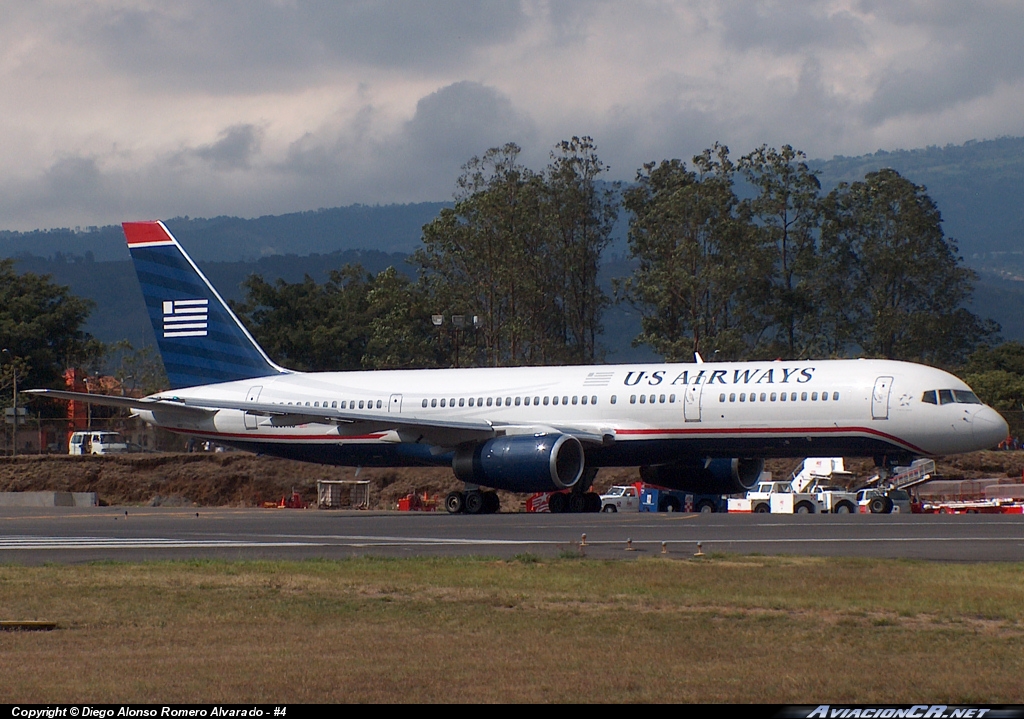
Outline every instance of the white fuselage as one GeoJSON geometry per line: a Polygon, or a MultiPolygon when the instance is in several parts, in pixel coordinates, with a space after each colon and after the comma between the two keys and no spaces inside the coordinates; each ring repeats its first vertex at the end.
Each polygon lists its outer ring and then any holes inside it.
{"type": "MultiPolygon", "coordinates": [[[[390,416],[427,421],[486,422],[499,434],[519,434],[552,430],[591,434],[608,440],[587,453],[590,465],[631,465],[670,461],[673,455],[734,457],[870,455],[898,452],[913,455],[944,455],[992,447],[1006,436],[1006,422],[993,410],[977,401],[924,402],[924,393],[938,389],[970,393],[967,385],[949,373],[923,365],[885,360],[811,360],[765,362],[411,370],[360,372],[295,373],[174,390],[156,395],[166,400],[254,402],[295,407],[326,407],[381,417],[379,430],[352,432],[345,424],[315,423],[278,427],[271,417],[249,414],[239,409],[221,409],[207,419],[195,421],[140,412],[148,420],[170,429],[241,446],[308,445],[361,446],[361,451],[334,461],[344,464],[428,463],[431,455],[419,453],[412,459],[366,446],[409,444],[409,438],[385,426],[390,416]]],[[[433,457],[450,448],[433,446],[433,457]]]]}

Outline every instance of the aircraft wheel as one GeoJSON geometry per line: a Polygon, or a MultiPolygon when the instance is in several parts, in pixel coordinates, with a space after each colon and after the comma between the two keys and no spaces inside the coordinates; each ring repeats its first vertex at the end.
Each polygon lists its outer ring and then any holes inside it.
{"type": "Polygon", "coordinates": [[[483,493],[484,501],[484,513],[489,514],[498,513],[500,510],[500,499],[496,492],[488,492],[483,493]]]}
{"type": "Polygon", "coordinates": [[[445,509],[451,514],[457,514],[463,512],[465,508],[465,496],[462,492],[456,491],[452,491],[447,496],[445,500],[445,509]]]}
{"type": "Polygon", "coordinates": [[[548,506],[550,513],[564,513],[567,509],[568,501],[564,493],[555,493],[549,496],[548,506]]]}
{"type": "Polygon", "coordinates": [[[470,514],[478,514],[482,512],[485,503],[484,494],[478,491],[471,491],[466,493],[465,498],[465,511],[470,514]]]}
{"type": "Polygon", "coordinates": [[[586,509],[586,498],[583,493],[573,492],[569,494],[568,508],[570,513],[583,513],[586,509]]]}

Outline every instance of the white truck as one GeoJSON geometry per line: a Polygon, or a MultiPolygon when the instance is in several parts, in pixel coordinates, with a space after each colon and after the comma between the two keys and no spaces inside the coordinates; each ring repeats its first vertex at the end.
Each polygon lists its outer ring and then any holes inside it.
{"type": "Polygon", "coordinates": [[[85,455],[89,454],[102,455],[128,452],[128,445],[125,439],[118,432],[102,431],[80,431],[72,433],[69,442],[69,455],[85,455]]]}
{"type": "Polygon", "coordinates": [[[640,505],[640,489],[637,483],[627,485],[618,485],[610,487],[606,493],[600,496],[603,512],[639,511],[640,505]]]}

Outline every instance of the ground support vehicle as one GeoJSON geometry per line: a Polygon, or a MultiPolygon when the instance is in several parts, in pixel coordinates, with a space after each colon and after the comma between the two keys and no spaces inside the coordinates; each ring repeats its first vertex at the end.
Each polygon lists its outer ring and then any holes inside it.
{"type": "Polygon", "coordinates": [[[702,494],[696,494],[679,491],[645,486],[641,493],[639,511],[644,512],[676,512],[723,513],[728,511],[727,498],[722,495],[702,494]]]}
{"type": "Polygon", "coordinates": [[[594,492],[574,492],[570,489],[556,492],[542,492],[533,494],[526,501],[526,512],[575,513],[585,513],[598,512],[602,510],[601,497],[594,492]]]}
{"type": "Polygon", "coordinates": [[[642,481],[626,485],[616,485],[609,488],[606,493],[600,495],[603,512],[638,511],[640,506],[640,497],[643,485],[642,481]]]}
{"type": "Polygon", "coordinates": [[[411,493],[399,499],[397,503],[397,511],[436,511],[438,503],[438,497],[435,495],[431,496],[426,491],[421,494],[411,493]]]}
{"type": "Polygon", "coordinates": [[[755,513],[812,514],[822,510],[817,495],[812,492],[794,492],[792,483],[780,481],[761,481],[754,490],[748,492],[745,498],[728,500],[728,512],[749,512],[755,513]]]}
{"type": "Polygon", "coordinates": [[[797,514],[830,513],[852,513],[856,511],[856,494],[831,486],[826,483],[848,474],[843,467],[843,458],[807,458],[793,474],[789,481],[771,481],[771,475],[766,473],[755,489],[751,491],[742,499],[729,499],[729,512],[739,512],[797,514]]]}
{"type": "Polygon", "coordinates": [[[123,436],[116,432],[106,431],[76,431],[71,434],[69,441],[69,455],[85,455],[89,454],[102,455],[128,452],[128,445],[123,436]]]}
{"type": "Polygon", "coordinates": [[[910,513],[914,510],[909,494],[905,491],[900,489],[890,489],[871,488],[858,490],[856,497],[859,513],[887,514],[892,513],[910,513]]]}
{"type": "Polygon", "coordinates": [[[924,513],[937,514],[1024,514],[1024,504],[1017,500],[999,499],[990,499],[986,500],[927,502],[923,504],[920,511],[924,513]]]}

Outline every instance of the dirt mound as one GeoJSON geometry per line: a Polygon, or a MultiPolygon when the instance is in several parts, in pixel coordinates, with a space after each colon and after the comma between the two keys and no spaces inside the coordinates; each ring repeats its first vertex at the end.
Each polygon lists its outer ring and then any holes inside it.
{"type": "MultiPolygon", "coordinates": [[[[216,506],[253,507],[299,492],[305,502],[316,503],[316,480],[355,480],[356,469],[318,465],[237,452],[180,454],[171,453],[100,456],[43,455],[0,458],[0,491],[51,491],[96,492],[101,502],[111,505],[216,506]]],[[[371,508],[394,508],[399,498],[411,493],[434,495],[441,499],[450,491],[461,487],[449,468],[406,468],[398,469],[361,469],[357,479],[370,480],[370,504],[371,508]]],[[[1024,452],[979,452],[941,460],[938,470],[943,479],[973,479],[981,477],[1020,477],[1024,468],[1024,452]]],[[[602,491],[613,484],[627,483],[639,479],[636,468],[601,469],[595,481],[595,489],[602,491]]],[[[778,478],[786,478],[799,463],[794,460],[770,460],[765,466],[778,478]]],[[[853,459],[845,465],[861,480],[874,474],[871,460],[853,459]]],[[[506,512],[523,508],[526,496],[501,492],[502,506],[506,512]]]]}

